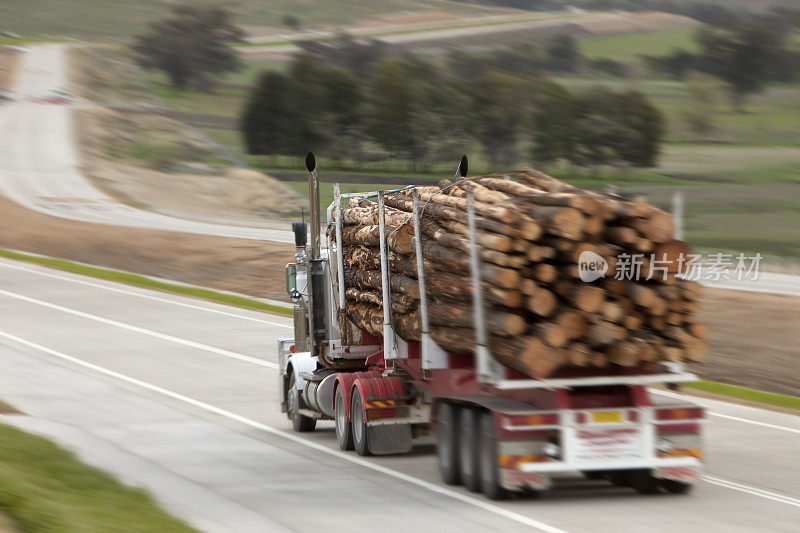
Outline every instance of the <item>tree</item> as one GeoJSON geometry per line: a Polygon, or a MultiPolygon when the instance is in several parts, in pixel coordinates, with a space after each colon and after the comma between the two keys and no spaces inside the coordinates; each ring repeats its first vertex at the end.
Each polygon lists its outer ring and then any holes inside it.
{"type": "Polygon", "coordinates": [[[325,132],[325,146],[335,160],[348,155],[357,159],[360,153],[361,115],[362,91],[353,75],[344,69],[338,68],[332,68],[322,71],[322,86],[324,90],[324,104],[321,116],[321,122],[325,132]]]}
{"type": "Polygon", "coordinates": [[[423,147],[415,144],[414,125],[412,121],[413,103],[412,89],[401,62],[396,60],[384,60],[376,66],[370,82],[369,99],[368,131],[372,138],[383,148],[395,156],[404,155],[412,162],[423,155],[423,147]]]}
{"type": "Polygon", "coordinates": [[[581,53],[577,41],[574,37],[564,34],[557,36],[546,45],[547,63],[549,69],[556,72],[574,72],[578,70],[581,59],[581,53]]]}
{"type": "Polygon", "coordinates": [[[619,144],[617,149],[620,159],[636,167],[651,167],[656,165],[665,131],[665,120],[662,112],[651,103],[643,93],[633,90],[616,95],[617,118],[622,127],[634,133],[633,139],[627,139],[619,144]]]}
{"type": "Polygon", "coordinates": [[[294,15],[288,14],[283,16],[281,20],[283,25],[284,25],[291,29],[298,30],[301,28],[301,23],[300,18],[294,15]]]}
{"type": "Polygon", "coordinates": [[[690,129],[697,137],[702,138],[712,132],[715,128],[715,116],[717,109],[718,98],[717,83],[716,79],[707,74],[695,71],[687,77],[686,84],[689,103],[682,113],[684,120],[690,129]]]}
{"type": "Polygon", "coordinates": [[[570,160],[577,164],[593,166],[623,162],[639,167],[655,166],[660,150],[660,146],[664,133],[664,119],[660,111],[651,104],[643,94],[637,91],[629,91],[622,93],[615,93],[603,87],[595,87],[576,98],[576,119],[574,128],[574,147],[570,155],[570,160]]]}
{"type": "Polygon", "coordinates": [[[163,71],[169,78],[172,85],[179,88],[193,87],[205,90],[209,88],[212,76],[237,70],[241,63],[236,53],[226,44],[232,40],[241,40],[244,33],[230,22],[231,14],[225,9],[213,7],[197,7],[186,4],[172,7],[172,16],[150,24],[148,33],[138,37],[133,47],[138,62],[143,68],[163,71]]]}
{"type": "Polygon", "coordinates": [[[493,71],[478,79],[475,84],[473,95],[472,131],[485,150],[492,167],[513,163],[517,154],[516,149],[521,126],[527,111],[526,91],[523,81],[513,76],[497,71],[493,71]]]}
{"type": "Polygon", "coordinates": [[[533,136],[532,155],[534,160],[538,162],[550,162],[568,158],[573,147],[573,134],[575,119],[575,103],[573,97],[563,86],[548,80],[542,80],[535,83],[533,87],[533,107],[531,118],[533,136]]]}
{"type": "Polygon", "coordinates": [[[241,128],[244,137],[247,153],[261,155],[283,154],[298,155],[298,123],[301,119],[296,107],[294,97],[295,85],[289,77],[277,71],[266,71],[260,78],[246,106],[242,117],[241,128]]]}
{"type": "Polygon", "coordinates": [[[783,44],[779,32],[771,31],[767,25],[757,23],[736,25],[730,29],[716,28],[706,28],[699,31],[698,37],[705,70],[717,76],[728,85],[732,107],[737,111],[742,111],[744,102],[747,96],[760,92],[774,70],[773,65],[783,50],[783,44]]]}

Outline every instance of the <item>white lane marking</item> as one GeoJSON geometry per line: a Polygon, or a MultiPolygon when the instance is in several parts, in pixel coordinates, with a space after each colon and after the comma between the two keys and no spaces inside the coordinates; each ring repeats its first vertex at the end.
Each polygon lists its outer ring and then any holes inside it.
{"type": "Polygon", "coordinates": [[[279,368],[277,364],[241,354],[163,333],[143,328],[114,320],[108,319],[92,314],[80,311],[0,289],[0,294],[10,297],[70,314],[120,328],[150,336],[171,342],[195,348],[231,358],[275,369],[279,368]]]}
{"type": "Polygon", "coordinates": [[[432,492],[440,494],[528,526],[550,533],[563,533],[565,531],[484,501],[371,462],[354,455],[330,448],[325,445],[300,437],[292,433],[275,428],[201,401],[103,367],[21,338],[0,329],[0,336],[45,353],[117,379],[146,389],[265,432],[375,471],[418,486],[432,492]]]}
{"type": "Polygon", "coordinates": [[[800,434],[800,429],[791,428],[767,423],[760,422],[756,421],[719,413],[709,412],[713,416],[751,424],[774,429],[800,434]]]}
{"type": "Polygon", "coordinates": [[[16,265],[9,264],[5,262],[0,262],[0,266],[32,273],[56,279],[64,280],[80,284],[147,299],[205,311],[222,315],[253,321],[270,325],[292,329],[293,326],[288,325],[220,310],[186,303],[141,293],[135,291],[122,289],[98,283],[94,283],[72,277],[45,272],[16,265]]]}
{"type": "MultiPolygon", "coordinates": [[[[800,434],[800,429],[766,423],[744,418],[714,412],[707,410],[708,414],[718,417],[759,426],[800,434]]],[[[686,400],[696,402],[701,404],[701,398],[689,395],[660,390],[651,390],[652,393],[663,396],[673,398],[686,400]]],[[[723,403],[729,403],[722,400],[713,400],[723,403]]],[[[759,409],[755,407],[750,407],[753,409],[759,409]]]]}
{"type": "Polygon", "coordinates": [[[702,480],[715,485],[743,492],[796,507],[800,507],[800,500],[792,497],[780,494],[750,486],[715,477],[706,475],[701,478],[702,480]]]}

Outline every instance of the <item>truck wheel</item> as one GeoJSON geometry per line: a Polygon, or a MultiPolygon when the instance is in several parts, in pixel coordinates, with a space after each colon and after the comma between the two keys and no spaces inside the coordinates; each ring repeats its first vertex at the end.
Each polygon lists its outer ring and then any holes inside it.
{"type": "Polygon", "coordinates": [[[631,488],[642,494],[654,494],[659,492],[659,480],[652,476],[649,470],[643,469],[645,470],[632,470],[628,471],[628,478],[631,488]]]}
{"type": "Polygon", "coordinates": [[[369,429],[365,421],[365,415],[359,391],[355,389],[352,395],[351,414],[351,419],[352,435],[354,447],[358,455],[365,456],[370,455],[368,444],[369,436],[369,429]]]}
{"type": "Polygon", "coordinates": [[[691,491],[693,486],[691,483],[686,483],[675,480],[669,479],[662,479],[661,484],[662,488],[667,492],[671,494],[685,494],[691,491]]]}
{"type": "Polygon", "coordinates": [[[497,440],[495,436],[493,419],[491,413],[483,413],[480,418],[480,477],[482,490],[485,496],[492,500],[499,500],[508,498],[508,491],[502,487],[500,480],[500,473],[498,463],[498,459],[497,440]]]}
{"type": "Polygon", "coordinates": [[[442,402],[438,408],[436,433],[437,437],[437,451],[439,468],[442,479],[446,484],[453,485],[460,483],[459,462],[459,435],[458,426],[460,409],[456,405],[442,402]]]}
{"type": "Polygon", "coordinates": [[[337,440],[341,450],[354,450],[352,430],[349,421],[346,419],[344,394],[341,385],[337,389],[334,402],[335,414],[335,427],[337,440]]]}
{"type": "Polygon", "coordinates": [[[299,393],[295,385],[295,377],[293,371],[289,380],[289,389],[287,394],[288,414],[294,430],[300,432],[309,432],[315,430],[316,419],[302,415],[300,412],[300,402],[299,393]]]}
{"type": "Polygon", "coordinates": [[[595,470],[591,471],[580,471],[586,479],[593,480],[601,480],[606,478],[606,472],[599,470],[595,470]]]}
{"type": "Polygon", "coordinates": [[[604,473],[604,477],[615,486],[625,487],[630,485],[630,478],[625,470],[614,470],[612,471],[607,471],[604,473]]]}
{"type": "Polygon", "coordinates": [[[459,416],[459,426],[458,430],[459,440],[459,454],[460,475],[462,483],[468,490],[475,492],[481,490],[480,471],[480,447],[479,411],[469,408],[461,408],[459,416]]]}

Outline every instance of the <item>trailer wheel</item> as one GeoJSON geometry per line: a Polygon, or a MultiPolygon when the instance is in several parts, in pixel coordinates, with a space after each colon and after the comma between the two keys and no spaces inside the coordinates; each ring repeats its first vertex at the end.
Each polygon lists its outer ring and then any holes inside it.
{"type": "Polygon", "coordinates": [[[662,488],[667,492],[671,494],[685,494],[691,491],[694,486],[690,483],[680,482],[680,481],[669,479],[662,479],[661,484],[662,488]]]}
{"type": "Polygon", "coordinates": [[[447,484],[454,485],[460,483],[459,460],[459,409],[456,405],[443,402],[438,409],[436,430],[437,438],[437,452],[439,468],[442,479],[447,484]]]}
{"type": "Polygon", "coordinates": [[[354,448],[352,429],[350,423],[346,418],[344,393],[342,387],[337,387],[334,403],[335,417],[335,425],[336,435],[339,447],[343,450],[353,450],[354,448]]]}
{"type": "Polygon", "coordinates": [[[459,415],[459,426],[458,430],[459,440],[459,460],[461,483],[469,490],[475,492],[481,490],[480,469],[480,413],[476,409],[468,408],[461,408],[459,415]]]}
{"type": "Polygon", "coordinates": [[[289,388],[287,396],[288,410],[288,414],[294,430],[300,432],[309,432],[314,430],[316,425],[316,419],[302,415],[299,410],[300,408],[300,402],[299,393],[295,385],[295,378],[293,370],[289,379],[289,388]]]}
{"type": "Polygon", "coordinates": [[[628,471],[628,480],[631,488],[642,494],[654,494],[659,492],[659,480],[651,475],[650,470],[644,469],[632,470],[628,471]]]}
{"type": "Polygon", "coordinates": [[[500,500],[508,498],[509,494],[507,490],[501,486],[498,458],[497,440],[495,436],[493,417],[490,413],[483,413],[480,418],[480,477],[482,490],[485,496],[492,500],[500,500]]]}
{"type": "Polygon", "coordinates": [[[354,447],[358,455],[365,456],[370,455],[368,443],[370,432],[365,420],[365,416],[360,393],[357,389],[353,391],[351,409],[351,419],[352,435],[354,447]]]}

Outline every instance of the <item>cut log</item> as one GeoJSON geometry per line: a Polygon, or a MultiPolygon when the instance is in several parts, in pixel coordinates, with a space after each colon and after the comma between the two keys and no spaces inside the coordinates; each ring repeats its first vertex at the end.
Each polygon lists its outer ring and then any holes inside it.
{"type": "MultiPolygon", "coordinates": [[[[381,272],[373,270],[368,271],[345,269],[344,275],[346,286],[354,286],[363,289],[374,289],[381,290],[382,286],[381,272]]],[[[419,287],[418,282],[402,274],[394,274],[390,276],[390,284],[392,292],[396,292],[407,295],[412,298],[419,299],[419,287]]]]}
{"type": "MultiPolygon", "coordinates": [[[[431,324],[461,327],[474,327],[474,315],[470,306],[466,306],[437,302],[432,302],[428,307],[428,313],[431,324]]],[[[484,313],[484,317],[487,330],[491,333],[504,336],[519,335],[525,331],[527,326],[523,317],[517,314],[487,308],[484,313]]]]}
{"type": "MultiPolygon", "coordinates": [[[[346,288],[346,296],[347,300],[351,300],[357,302],[371,304],[377,306],[382,306],[382,296],[380,292],[368,290],[362,290],[354,287],[346,288]]],[[[393,294],[391,301],[392,309],[393,313],[404,314],[411,312],[416,306],[416,301],[407,295],[399,294],[393,294]]]]}
{"type": "Polygon", "coordinates": [[[557,301],[553,293],[540,287],[533,295],[528,298],[528,309],[537,315],[543,317],[549,316],[554,312],[557,301]]]}
{"type": "Polygon", "coordinates": [[[567,355],[569,362],[572,366],[584,367],[591,364],[592,351],[583,343],[573,342],[567,348],[567,355]]]}
{"type": "Polygon", "coordinates": [[[576,308],[587,313],[594,313],[602,306],[604,299],[603,290],[598,287],[584,284],[575,287],[570,298],[571,301],[576,308]]]}
{"type": "Polygon", "coordinates": [[[569,339],[577,339],[583,337],[587,331],[587,321],[579,312],[572,310],[567,310],[558,314],[554,321],[564,328],[566,334],[569,339]]]}
{"type": "MultiPolygon", "coordinates": [[[[358,245],[372,247],[378,247],[380,244],[380,234],[378,225],[365,225],[363,226],[350,226],[342,228],[342,241],[344,245],[358,245]]],[[[386,226],[385,230],[387,237],[387,245],[389,249],[404,254],[413,253],[413,229],[411,225],[407,224],[398,228],[393,226],[386,226]]]]}
{"type": "Polygon", "coordinates": [[[568,335],[563,327],[556,323],[548,322],[535,324],[532,328],[532,333],[549,345],[553,347],[560,348],[566,345],[569,339],[568,335]]]}
{"type": "Polygon", "coordinates": [[[613,344],[606,349],[606,353],[610,362],[623,366],[628,367],[636,366],[639,361],[639,350],[634,342],[618,341],[613,344]]]}
{"type": "Polygon", "coordinates": [[[539,206],[528,209],[527,214],[538,221],[542,222],[546,229],[551,233],[568,239],[577,240],[581,238],[585,222],[584,216],[577,209],[566,207],[539,206]]]}
{"type": "Polygon", "coordinates": [[[624,339],[627,335],[627,330],[619,325],[604,321],[590,325],[586,337],[586,341],[589,346],[594,347],[609,345],[616,341],[624,339]]]}

